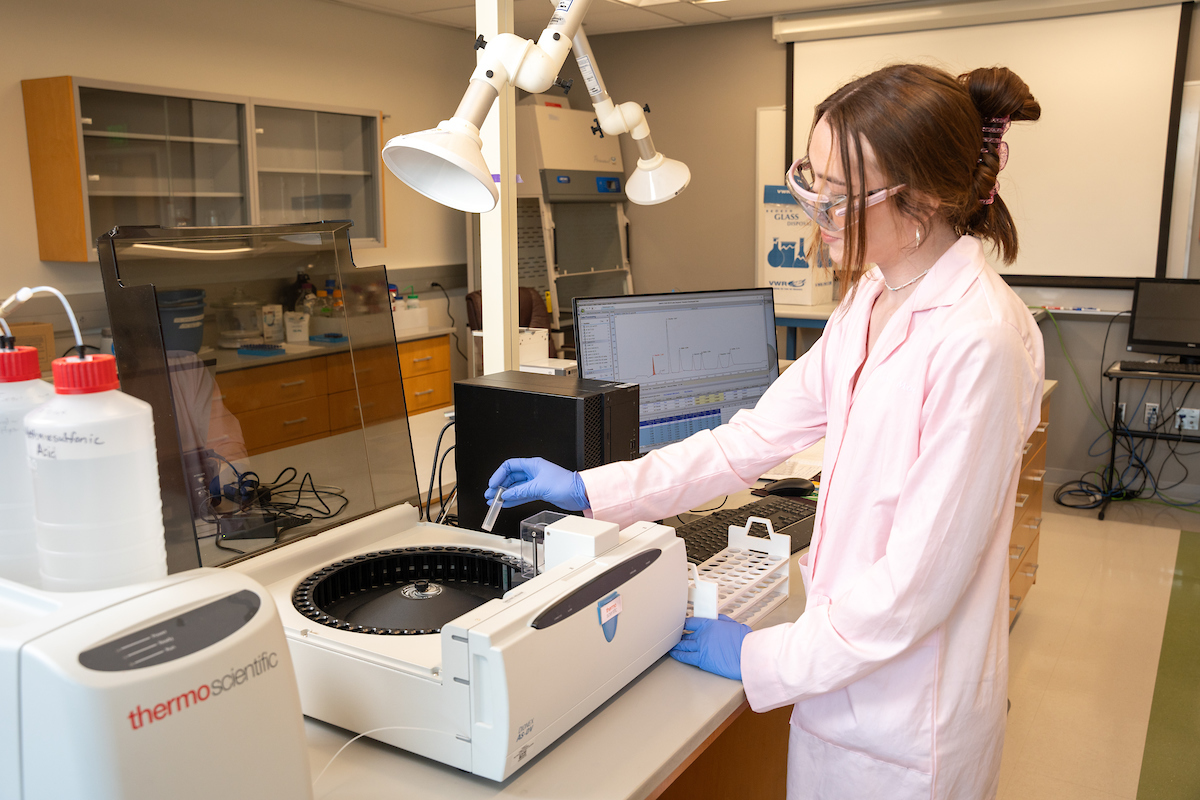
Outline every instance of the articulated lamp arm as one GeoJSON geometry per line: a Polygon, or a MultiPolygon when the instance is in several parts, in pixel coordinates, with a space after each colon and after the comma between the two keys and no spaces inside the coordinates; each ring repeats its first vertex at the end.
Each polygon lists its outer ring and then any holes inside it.
{"type": "Polygon", "coordinates": [[[632,102],[615,105],[606,90],[585,32],[579,27],[573,37],[574,54],[593,103],[599,125],[604,134],[612,135],[629,134],[637,147],[639,155],[636,169],[627,182],[626,193],[631,203],[649,205],[665,202],[682,192],[690,181],[690,171],[684,163],[665,157],[655,149],[650,133],[646,114],[647,108],[632,102]]]}
{"type": "Polygon", "coordinates": [[[560,0],[551,19],[536,43],[509,33],[496,35],[490,42],[477,38],[477,66],[471,77],[467,90],[453,116],[443,121],[434,129],[395,137],[386,144],[382,153],[385,163],[394,174],[417,191],[442,204],[468,212],[484,212],[493,209],[498,199],[498,193],[480,151],[479,130],[500,90],[508,83],[531,93],[544,92],[553,85],[592,0],[560,0]]]}

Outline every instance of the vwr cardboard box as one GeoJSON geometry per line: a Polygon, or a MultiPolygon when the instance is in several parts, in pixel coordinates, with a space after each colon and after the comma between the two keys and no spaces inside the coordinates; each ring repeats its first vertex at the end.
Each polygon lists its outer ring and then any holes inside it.
{"type": "Polygon", "coordinates": [[[9,325],[17,345],[37,347],[38,352],[40,369],[43,373],[51,371],[51,363],[58,355],[55,351],[55,340],[53,327],[50,323],[32,322],[10,322],[9,325]]]}
{"type": "Polygon", "coordinates": [[[817,305],[831,302],[833,298],[833,269],[813,267],[806,257],[811,237],[817,233],[809,218],[802,212],[785,186],[766,185],[764,189],[763,210],[764,218],[762,228],[764,239],[760,244],[757,268],[758,285],[773,288],[775,304],[806,305],[817,305]]]}

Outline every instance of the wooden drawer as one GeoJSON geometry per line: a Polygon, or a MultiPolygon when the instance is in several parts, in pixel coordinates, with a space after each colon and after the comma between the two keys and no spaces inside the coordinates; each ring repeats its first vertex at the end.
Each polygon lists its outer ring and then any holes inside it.
{"type": "Polygon", "coordinates": [[[1042,516],[1042,507],[1045,469],[1035,469],[1031,467],[1023,472],[1019,478],[1014,501],[1016,506],[1014,516],[1014,529],[1028,520],[1042,516]]]}
{"type": "Polygon", "coordinates": [[[1010,579],[1010,625],[1017,614],[1021,609],[1030,589],[1035,582],[1038,565],[1038,554],[1039,538],[1035,537],[1018,567],[1010,579]]]}
{"type": "Polygon", "coordinates": [[[1038,516],[1026,519],[1022,524],[1015,526],[1011,536],[1009,552],[1010,556],[1010,576],[1015,574],[1018,567],[1026,557],[1033,542],[1039,538],[1042,517],[1038,516]]]}
{"type": "Polygon", "coordinates": [[[325,398],[327,387],[326,362],[324,356],[221,373],[216,378],[225,406],[235,414],[315,397],[325,398]]]}
{"type": "Polygon", "coordinates": [[[398,343],[397,348],[401,373],[406,380],[411,377],[450,370],[450,351],[448,334],[438,337],[398,343]]]}
{"type": "Polygon", "coordinates": [[[1022,468],[1023,471],[1030,466],[1039,453],[1041,454],[1042,463],[1043,467],[1045,455],[1044,450],[1047,439],[1048,420],[1044,419],[1031,435],[1023,447],[1022,468]]]}
{"type": "Polygon", "coordinates": [[[335,433],[348,429],[358,428],[362,424],[371,424],[398,418],[405,414],[404,398],[398,383],[370,386],[360,389],[362,396],[362,412],[360,416],[358,393],[351,391],[333,393],[329,397],[330,430],[335,433]]]}
{"type": "Polygon", "coordinates": [[[404,378],[404,390],[407,413],[411,415],[423,411],[445,406],[451,404],[451,385],[449,371],[404,378]]]}
{"type": "Polygon", "coordinates": [[[317,397],[237,414],[246,447],[251,454],[271,449],[286,442],[328,434],[329,430],[329,409],[327,396],[317,397]]]}
{"type": "Polygon", "coordinates": [[[360,388],[397,381],[397,361],[390,345],[354,350],[353,361],[350,352],[337,353],[328,357],[328,390],[331,394],[339,392],[353,390],[357,384],[360,388]]]}

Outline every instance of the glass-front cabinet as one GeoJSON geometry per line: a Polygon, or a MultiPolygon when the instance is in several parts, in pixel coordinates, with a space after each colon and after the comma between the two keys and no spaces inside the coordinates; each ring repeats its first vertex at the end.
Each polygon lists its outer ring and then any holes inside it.
{"type": "Polygon", "coordinates": [[[254,107],[257,181],[261,224],[286,224],[322,219],[349,219],[355,222],[354,238],[378,239],[378,154],[380,150],[376,119],[358,115],[296,109],[259,104],[254,107]]]}
{"type": "Polygon", "coordinates": [[[358,247],[384,244],[379,112],[256,100],[251,98],[151,88],[69,77],[22,81],[41,259],[51,261],[96,261],[95,238],[117,226],[208,227],[352,220],[352,241],[358,247]]]}
{"type": "Polygon", "coordinates": [[[245,105],[85,87],[79,87],[79,98],[89,207],[93,230],[98,233],[135,220],[155,220],[164,227],[247,225],[249,221],[246,187],[245,105]]]}

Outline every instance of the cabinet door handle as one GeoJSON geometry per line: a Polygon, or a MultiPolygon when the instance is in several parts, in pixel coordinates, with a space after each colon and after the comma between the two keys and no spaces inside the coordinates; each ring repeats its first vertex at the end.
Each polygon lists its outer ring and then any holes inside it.
{"type": "Polygon", "coordinates": [[[306,379],[302,379],[297,381],[285,382],[281,383],[280,386],[282,388],[290,388],[302,385],[306,383],[306,379]]]}
{"type": "Polygon", "coordinates": [[[1019,606],[1021,602],[1022,597],[1018,596],[1010,595],[1010,604],[1009,608],[1010,612],[1015,612],[1019,606]]]}
{"type": "Polygon", "coordinates": [[[81,124],[85,125],[89,125],[93,124],[92,118],[88,117],[81,117],[81,124]]]}
{"type": "Polygon", "coordinates": [[[264,129],[260,127],[256,127],[255,129],[255,133],[258,134],[262,134],[264,133],[264,129]]]}
{"type": "Polygon", "coordinates": [[[1029,565],[1029,571],[1024,572],[1023,574],[1031,578],[1035,577],[1038,569],[1039,564],[1029,565]]]}
{"type": "Polygon", "coordinates": [[[373,367],[364,367],[359,369],[355,370],[356,375],[364,374],[368,372],[372,371],[373,367]]]}
{"type": "Polygon", "coordinates": [[[101,176],[98,174],[87,174],[87,178],[89,182],[98,182],[101,180],[101,176]]]}
{"type": "Polygon", "coordinates": [[[361,406],[357,405],[353,406],[353,410],[360,411],[371,408],[376,403],[370,402],[361,405],[361,406]]]}
{"type": "Polygon", "coordinates": [[[1016,496],[1015,506],[1018,508],[1023,508],[1031,496],[1027,494],[1018,493],[1016,496]]]}
{"type": "Polygon", "coordinates": [[[1030,473],[1028,477],[1028,480],[1037,482],[1041,482],[1046,474],[1046,469],[1036,470],[1030,473]]]}
{"type": "Polygon", "coordinates": [[[1025,546],[1013,545],[1015,546],[1010,546],[1010,557],[1011,559],[1019,561],[1023,554],[1025,550],[1025,546]],[[1018,551],[1014,554],[1011,551],[1015,550],[1014,549],[1018,551]]]}
{"type": "Polygon", "coordinates": [[[1023,447],[1022,454],[1026,456],[1031,448],[1032,448],[1033,444],[1032,442],[1026,442],[1023,447]]]}
{"type": "Polygon", "coordinates": [[[417,363],[427,361],[431,361],[433,357],[431,356],[424,356],[426,357],[414,358],[412,359],[412,363],[416,364],[417,363]]]}
{"type": "Polygon", "coordinates": [[[418,397],[424,395],[431,394],[435,391],[431,389],[430,390],[418,391],[414,393],[414,397],[418,397]]]}
{"type": "Polygon", "coordinates": [[[1047,430],[1050,423],[1049,421],[1045,421],[1038,425],[1035,429],[1035,433],[1046,433],[1047,430]]]}
{"type": "Polygon", "coordinates": [[[306,416],[294,420],[286,421],[282,423],[285,426],[289,426],[302,423],[307,421],[308,417],[306,416]]]}

